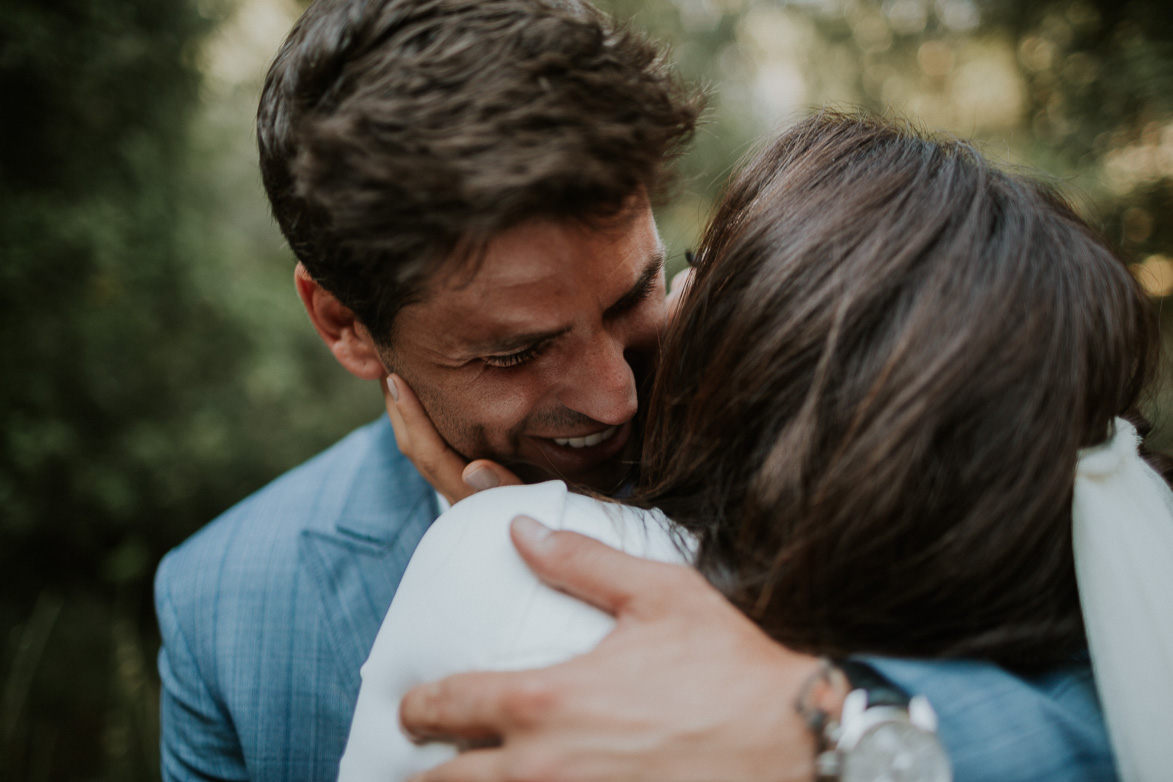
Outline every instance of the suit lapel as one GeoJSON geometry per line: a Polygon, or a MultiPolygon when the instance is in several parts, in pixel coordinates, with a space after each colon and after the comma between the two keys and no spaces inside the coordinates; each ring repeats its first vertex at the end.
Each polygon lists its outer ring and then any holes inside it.
{"type": "Polygon", "coordinates": [[[345,474],[350,473],[334,527],[303,529],[299,543],[299,560],[314,586],[320,602],[323,630],[335,652],[339,672],[348,692],[357,695],[361,669],[408,562],[421,537],[438,514],[435,492],[396,448],[389,424],[375,430],[368,449],[357,449],[353,462],[340,471],[338,485],[346,486],[345,474]]]}

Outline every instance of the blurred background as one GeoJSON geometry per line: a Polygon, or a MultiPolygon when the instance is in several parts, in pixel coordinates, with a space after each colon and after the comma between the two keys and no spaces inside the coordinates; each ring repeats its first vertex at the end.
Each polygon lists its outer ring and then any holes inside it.
{"type": "MultiPolygon", "coordinates": [[[[268,216],[255,164],[253,116],[264,68],[305,3],[280,0],[0,0],[0,595],[0,776],[16,780],[148,780],[158,778],[156,634],[151,602],[151,575],[162,554],[234,502],[381,412],[379,392],[341,371],[314,334],[293,292],[291,256],[268,216]]],[[[1123,255],[1155,299],[1173,294],[1173,25],[1168,0],[639,0],[612,0],[601,4],[667,43],[685,76],[709,87],[708,119],[682,166],[680,193],[658,213],[675,264],[694,241],[725,176],[758,139],[822,104],[858,105],[979,140],[987,154],[1010,165],[1029,165],[1047,172],[1123,255]]],[[[1173,443],[1157,387],[1151,403],[1161,443],[1173,443]]]]}

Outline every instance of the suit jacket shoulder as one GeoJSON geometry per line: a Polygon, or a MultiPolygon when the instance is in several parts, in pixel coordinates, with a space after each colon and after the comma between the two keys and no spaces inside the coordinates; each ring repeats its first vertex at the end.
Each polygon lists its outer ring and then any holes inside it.
{"type": "Polygon", "coordinates": [[[334,777],[359,686],[359,671],[417,541],[437,515],[435,495],[394,444],[390,426],[384,419],[354,432],[327,451],[282,476],[207,525],[163,559],[156,578],[156,602],[163,642],[159,665],[164,688],[162,702],[164,775],[170,779],[278,779],[334,777]]]}

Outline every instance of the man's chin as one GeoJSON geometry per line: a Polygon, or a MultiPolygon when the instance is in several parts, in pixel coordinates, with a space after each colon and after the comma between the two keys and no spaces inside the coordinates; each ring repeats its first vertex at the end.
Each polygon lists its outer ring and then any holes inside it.
{"type": "Polygon", "coordinates": [[[527,484],[549,480],[563,480],[573,488],[586,489],[612,496],[627,483],[634,474],[636,446],[636,438],[631,437],[633,428],[630,423],[620,427],[613,437],[596,445],[578,448],[557,444],[553,439],[533,437],[522,446],[522,458],[514,458],[508,466],[527,484]]]}

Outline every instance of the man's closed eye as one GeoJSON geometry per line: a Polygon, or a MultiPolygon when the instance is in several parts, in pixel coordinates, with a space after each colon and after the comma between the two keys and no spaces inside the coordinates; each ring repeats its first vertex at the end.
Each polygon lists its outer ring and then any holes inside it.
{"type": "Polygon", "coordinates": [[[550,339],[529,346],[521,350],[509,354],[488,356],[482,359],[486,365],[498,368],[511,368],[530,363],[539,357],[551,344],[550,339]]]}

